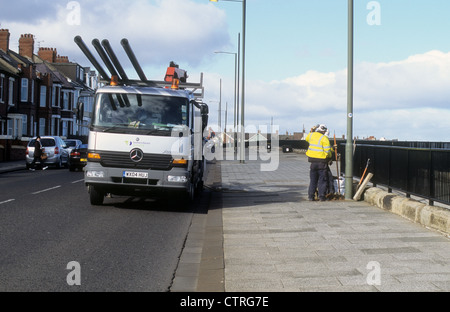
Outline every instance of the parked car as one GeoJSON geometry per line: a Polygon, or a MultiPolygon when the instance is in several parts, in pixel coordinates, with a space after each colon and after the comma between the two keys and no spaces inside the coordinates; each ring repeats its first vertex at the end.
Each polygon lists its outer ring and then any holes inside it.
{"type": "MultiPolygon", "coordinates": [[[[69,154],[67,150],[66,151],[67,146],[61,138],[57,136],[41,136],[41,144],[44,150],[47,155],[47,159],[44,161],[44,165],[49,166],[55,166],[58,168],[68,165],[69,158],[69,154]]],[[[34,157],[34,145],[37,138],[33,138],[27,145],[26,156],[26,165],[27,169],[29,169],[34,157]]]]}
{"type": "Polygon", "coordinates": [[[82,141],[77,139],[65,139],[64,142],[65,142],[67,146],[66,150],[67,149],[70,155],[71,150],[77,147],[82,144],[82,141]]]}
{"type": "Polygon", "coordinates": [[[71,171],[75,171],[75,169],[83,170],[81,169],[86,165],[87,161],[87,151],[88,145],[86,144],[82,144],[73,149],[72,150],[69,156],[70,160],[69,161],[69,170],[71,171]]]}
{"type": "MultiPolygon", "coordinates": [[[[70,157],[70,155],[71,151],[77,147],[82,144],[82,141],[75,139],[65,139],[64,141],[67,146],[66,150],[68,151],[70,157]]],[[[69,156],[69,161],[68,165],[70,166],[70,158],[69,156]]]]}

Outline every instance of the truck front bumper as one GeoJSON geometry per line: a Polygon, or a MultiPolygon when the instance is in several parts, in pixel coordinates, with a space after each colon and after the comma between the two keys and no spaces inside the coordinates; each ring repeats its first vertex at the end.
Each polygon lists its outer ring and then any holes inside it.
{"type": "Polygon", "coordinates": [[[189,173],[187,169],[183,168],[173,168],[167,171],[159,170],[139,170],[120,168],[106,168],[97,163],[88,162],[85,168],[85,184],[88,186],[93,186],[98,190],[102,192],[120,195],[126,195],[141,194],[171,192],[175,191],[186,192],[189,187],[189,173]]]}

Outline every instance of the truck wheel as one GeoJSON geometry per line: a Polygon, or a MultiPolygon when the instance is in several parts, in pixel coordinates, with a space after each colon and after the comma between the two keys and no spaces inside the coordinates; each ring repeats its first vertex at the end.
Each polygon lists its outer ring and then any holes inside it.
{"type": "Polygon", "coordinates": [[[189,185],[187,193],[187,198],[188,202],[190,202],[194,201],[195,195],[195,187],[193,183],[189,183],[189,185]]]}
{"type": "Polygon", "coordinates": [[[91,205],[102,205],[104,200],[104,195],[103,193],[98,191],[95,187],[91,186],[89,188],[90,201],[91,205]]]}
{"type": "Polygon", "coordinates": [[[197,195],[199,195],[203,192],[203,188],[204,184],[203,180],[202,180],[198,181],[198,182],[196,186],[196,191],[197,195]]]}

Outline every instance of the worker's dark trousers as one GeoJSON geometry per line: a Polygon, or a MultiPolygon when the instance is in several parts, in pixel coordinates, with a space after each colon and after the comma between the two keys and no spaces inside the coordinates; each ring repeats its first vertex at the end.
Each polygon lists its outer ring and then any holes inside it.
{"type": "Polygon", "coordinates": [[[310,184],[308,192],[308,196],[310,200],[314,199],[314,195],[317,188],[318,190],[318,195],[320,200],[325,200],[327,190],[328,178],[328,164],[324,162],[312,162],[310,168],[310,184]]]}

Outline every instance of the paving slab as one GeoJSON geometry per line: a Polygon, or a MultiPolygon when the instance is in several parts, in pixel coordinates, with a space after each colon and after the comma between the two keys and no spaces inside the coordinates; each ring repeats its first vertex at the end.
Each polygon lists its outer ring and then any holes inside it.
{"type": "Polygon", "coordinates": [[[430,229],[363,201],[342,201],[311,202],[307,200],[307,191],[309,184],[309,164],[305,155],[291,153],[287,154],[279,153],[279,164],[275,171],[261,171],[263,160],[257,159],[242,163],[238,160],[224,160],[220,162],[223,229],[223,248],[225,269],[224,280],[224,291],[253,292],[263,291],[284,292],[335,291],[339,292],[410,291],[450,291],[450,256],[450,241],[447,235],[430,229]]]}

